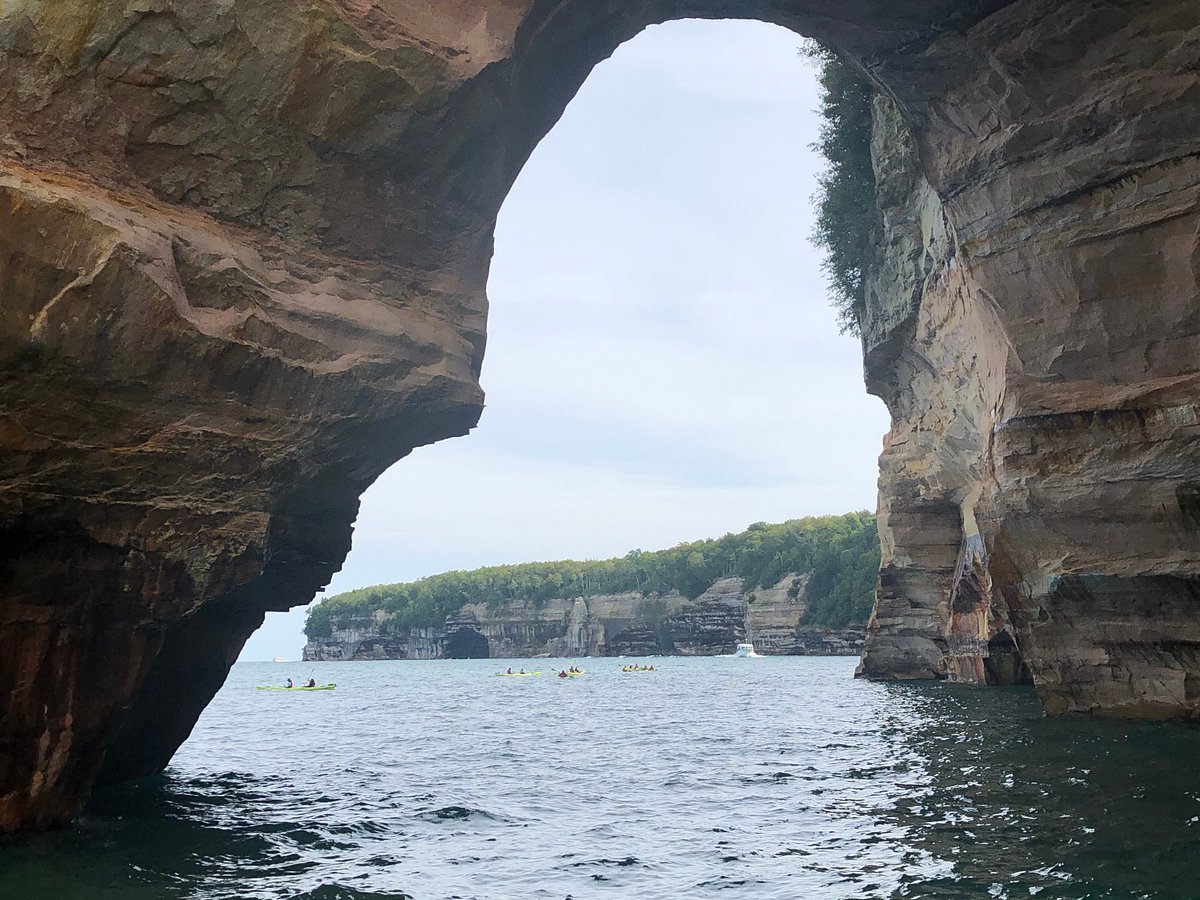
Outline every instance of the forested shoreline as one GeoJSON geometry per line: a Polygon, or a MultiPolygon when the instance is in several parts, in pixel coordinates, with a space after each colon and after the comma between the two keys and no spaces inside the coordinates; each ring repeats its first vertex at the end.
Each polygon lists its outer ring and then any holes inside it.
{"type": "Polygon", "coordinates": [[[879,561],[879,546],[874,515],[861,511],[838,516],[809,517],[776,524],[756,523],[745,530],[718,538],[685,543],[660,551],[633,550],[622,557],[606,560],[535,562],[442,573],[412,582],[372,586],[328,597],[310,610],[304,631],[310,639],[328,638],[341,624],[382,611],[388,616],[380,625],[380,633],[401,633],[411,628],[437,625],[469,603],[485,603],[494,608],[514,600],[538,606],[553,598],[636,592],[648,597],[677,591],[693,601],[719,578],[740,577],[745,591],[777,584],[787,573],[807,573],[805,624],[834,629],[865,622],[870,613],[879,561]]]}

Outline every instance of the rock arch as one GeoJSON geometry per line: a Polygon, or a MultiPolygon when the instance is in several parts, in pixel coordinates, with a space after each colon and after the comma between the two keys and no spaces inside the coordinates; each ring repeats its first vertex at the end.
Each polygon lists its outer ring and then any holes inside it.
{"type": "Polygon", "coordinates": [[[485,286],[495,213],[519,169],[596,62],[646,25],[686,16],[762,18],[842,48],[880,85],[876,132],[880,224],[863,337],[867,385],[887,402],[895,422],[881,458],[880,520],[885,562],[862,672],[872,677],[933,677],[978,671],[960,652],[1011,634],[1049,709],[1168,716],[1200,714],[1200,619],[1191,603],[1200,570],[1200,536],[1191,499],[1197,476],[1197,252],[1200,140],[1196,119],[1200,12],[1191,0],[683,0],[456,0],[450,3],[247,0],[83,2],[64,15],[55,4],[14,3],[0,11],[0,117],[0,478],[0,759],[0,831],[57,824],[73,815],[98,776],[114,781],[161,769],[188,732],[264,612],[306,602],[343,561],[361,490],[411,448],[470,430],[482,409],[477,378],[485,342],[485,286]],[[951,606],[957,578],[970,570],[976,607],[951,606]]]}

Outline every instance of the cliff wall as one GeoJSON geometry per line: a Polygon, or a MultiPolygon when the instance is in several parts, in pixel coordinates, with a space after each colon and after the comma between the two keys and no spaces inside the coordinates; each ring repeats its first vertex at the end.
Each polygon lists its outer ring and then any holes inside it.
{"type": "Polygon", "coordinates": [[[96,784],[160,770],[183,740],[265,611],[307,602],[345,558],[360,491],[411,448],[471,429],[482,405],[477,379],[485,341],[485,284],[495,216],[514,177],[596,62],[648,24],[689,15],[756,17],[837,46],[862,65],[883,93],[877,161],[883,174],[878,262],[869,279],[864,346],[868,386],[887,401],[894,423],[881,461],[880,528],[885,558],[862,671],[869,676],[1010,680],[1029,670],[1049,710],[1200,717],[1200,441],[1198,253],[1200,226],[1200,8],[1191,0],[643,0],[614,5],[581,0],[310,0],[11,0],[0,7],[0,690],[0,831],[64,822],[96,784]]]}
{"type": "Polygon", "coordinates": [[[879,593],[861,670],[865,675],[1005,683],[1032,677],[1049,712],[1090,711],[1135,717],[1200,716],[1200,620],[1189,600],[1200,586],[1200,535],[1196,523],[1198,429],[1200,124],[1189,107],[1200,95],[1200,7],[1172,3],[1012,4],[979,23],[964,38],[988,63],[953,82],[916,118],[902,100],[876,100],[874,148],[880,217],[874,267],[868,274],[864,353],[869,388],[887,402],[894,421],[881,458],[879,518],[883,550],[879,593]]]}
{"type": "Polygon", "coordinates": [[[635,592],[552,599],[540,605],[513,601],[494,608],[484,604],[467,604],[437,628],[412,628],[402,635],[393,635],[388,616],[380,612],[368,620],[341,624],[328,639],[310,640],[304,649],[304,660],[435,659],[464,656],[499,658],[642,655],[668,654],[689,656],[730,654],[739,642],[751,641],[759,653],[777,655],[857,655],[862,650],[862,628],[831,630],[806,627],[801,623],[807,606],[804,575],[788,574],[772,587],[743,592],[741,578],[720,579],[693,601],[676,592],[648,597],[635,592]]]}

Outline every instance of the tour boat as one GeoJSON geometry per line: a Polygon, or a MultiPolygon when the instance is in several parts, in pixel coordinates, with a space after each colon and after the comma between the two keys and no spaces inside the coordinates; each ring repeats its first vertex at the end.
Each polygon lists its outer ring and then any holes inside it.
{"type": "Polygon", "coordinates": [[[737,646],[733,656],[739,658],[757,658],[761,656],[755,652],[753,643],[739,643],[737,646]]]}

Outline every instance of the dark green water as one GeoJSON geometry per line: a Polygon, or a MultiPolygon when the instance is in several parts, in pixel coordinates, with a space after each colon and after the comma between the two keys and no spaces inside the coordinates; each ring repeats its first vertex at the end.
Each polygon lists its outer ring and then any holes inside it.
{"type": "Polygon", "coordinates": [[[1031,691],[856,683],[851,659],[661,660],[659,675],[622,676],[618,660],[581,660],[590,673],[578,680],[493,678],[500,661],[321,664],[315,677],[340,685],[333,693],[287,694],[254,691],[254,685],[308,676],[308,665],[239,664],[166,775],[99,796],[76,828],[0,847],[0,898],[347,898],[796,898],[1200,898],[1200,732],[1176,726],[1043,717],[1031,691]]]}

